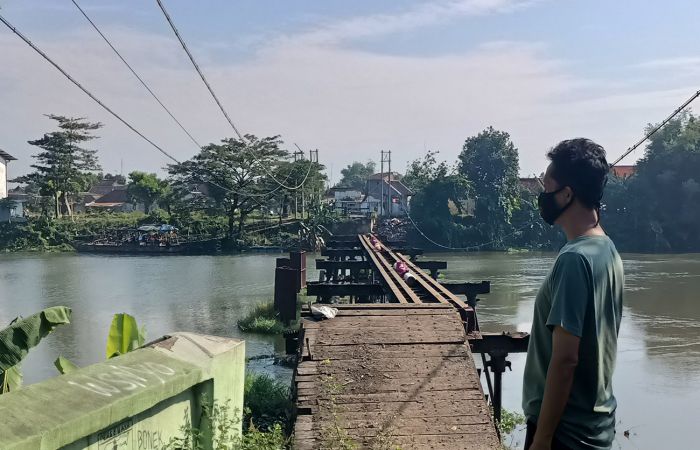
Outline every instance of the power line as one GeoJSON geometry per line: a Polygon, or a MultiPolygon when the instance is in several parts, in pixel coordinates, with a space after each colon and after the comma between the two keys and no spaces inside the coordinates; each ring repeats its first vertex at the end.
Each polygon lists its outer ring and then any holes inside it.
{"type": "Polygon", "coordinates": [[[0,14],[0,21],[4,24],[15,34],[53,66],[70,81],[99,105],[135,133],[167,157],[175,162],[179,164],[179,161],[173,156],[151,140],[143,134],[128,122],[106,105],[77,81],[49,57],[49,56],[36,46],[0,14]]]}
{"type": "Polygon", "coordinates": [[[212,96],[228,122],[233,129],[240,140],[244,140],[243,136],[238,130],[231,119],[216,95],[210,85],[180,34],[173,22],[169,14],[160,0],[156,0],[165,17],[180,43],[200,77],[212,96]]]}
{"type": "Polygon", "coordinates": [[[201,149],[201,145],[197,141],[192,135],[173,114],[164,104],[137,72],[133,68],[99,28],[75,0],[71,0],[74,5],[113,51],[149,93],[174,121],[187,135],[196,146],[201,149]]]}
{"type": "MultiPolygon", "coordinates": [[[[245,143],[246,139],[239,131],[233,122],[205,76],[199,66],[184,40],[180,34],[172,19],[161,0],[156,0],[159,7],[186,54],[222,113],[240,140],[245,143]]],[[[271,179],[284,188],[292,191],[303,187],[303,182],[296,186],[289,186],[277,180],[272,172],[270,172],[264,163],[257,161],[261,167],[271,179]]]]}
{"type": "Polygon", "coordinates": [[[409,220],[421,236],[434,245],[441,248],[449,250],[453,250],[470,251],[477,250],[503,240],[531,226],[539,220],[533,220],[518,228],[506,235],[481,244],[465,247],[454,247],[441,244],[433,240],[422,231],[410,215],[407,209],[401,204],[401,206],[409,220]]]}
{"type": "MultiPolygon", "coordinates": [[[[128,128],[168,158],[177,164],[181,164],[180,161],[146,136],[124,119],[83,86],[54,61],[45,53],[35,45],[15,27],[0,14],[0,21],[10,29],[15,34],[53,66],[65,77],[104,109],[121,122],[128,128]]],[[[244,193],[241,191],[236,191],[209,180],[203,180],[201,181],[207,183],[234,194],[242,194],[252,197],[264,197],[269,195],[279,189],[279,187],[264,194],[244,193]]],[[[287,177],[291,176],[291,170],[287,177]]]]}
{"type": "MultiPolygon", "coordinates": [[[[616,165],[658,131],[696,99],[700,96],[700,89],[677,108],[659,124],[646,133],[642,138],[629,148],[618,158],[610,165],[610,169],[616,165]]],[[[406,209],[401,205],[413,226],[420,235],[433,244],[441,248],[452,250],[463,250],[465,251],[478,249],[499,241],[516,233],[534,224],[536,219],[515,230],[510,234],[488,242],[474,246],[461,248],[457,247],[446,246],[435,241],[428,236],[419,228],[406,209]]],[[[539,183],[543,186],[542,181],[539,177],[536,177],[539,183]]]]}
{"type": "MultiPolygon", "coordinates": [[[[186,134],[197,147],[199,150],[202,146],[163,103],[159,98],[142,78],[125,59],[89,16],[86,13],[75,0],[71,0],[76,7],[118,57],[151,95],[186,134]]],[[[281,187],[287,187],[283,184],[277,183],[281,186],[265,194],[246,194],[252,196],[266,196],[277,191],[281,187]]],[[[308,176],[311,167],[310,166],[304,181],[305,181],[308,176]]],[[[291,175],[291,171],[285,179],[285,182],[291,175]]],[[[230,190],[219,185],[220,188],[230,190]]],[[[190,54],[188,50],[186,51],[190,54]]],[[[216,99],[218,104],[218,99],[216,99]]]]}
{"type": "Polygon", "coordinates": [[[657,132],[672,119],[684,109],[697,98],[700,97],[700,90],[694,94],[658,125],[653,128],[648,132],[637,142],[632,146],[628,148],[625,152],[610,165],[610,167],[613,167],[632,152],[653,135],[657,132]]]}

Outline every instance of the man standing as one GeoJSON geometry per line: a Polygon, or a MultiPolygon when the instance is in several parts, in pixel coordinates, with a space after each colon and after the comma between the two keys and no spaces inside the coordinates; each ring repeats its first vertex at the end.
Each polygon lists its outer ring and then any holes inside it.
{"type": "Polygon", "coordinates": [[[560,251],[555,263],[536,296],[531,334],[524,374],[523,408],[528,420],[525,450],[560,449],[610,449],[615,435],[615,417],[616,401],[611,387],[617,348],[617,338],[621,320],[624,277],[622,263],[614,245],[599,225],[599,210],[609,168],[603,147],[587,139],[574,139],[561,142],[546,155],[550,160],[543,182],[545,190],[538,198],[541,217],[550,225],[558,224],[566,234],[567,242],[560,251]]]}

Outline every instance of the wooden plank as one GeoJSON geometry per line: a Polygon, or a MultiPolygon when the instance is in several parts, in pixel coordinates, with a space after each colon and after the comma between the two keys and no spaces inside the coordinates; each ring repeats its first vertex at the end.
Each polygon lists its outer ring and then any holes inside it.
{"type": "Polygon", "coordinates": [[[351,305],[340,308],[336,318],[326,321],[302,320],[302,339],[309,344],[310,354],[304,353],[308,359],[299,363],[294,376],[294,387],[299,414],[295,428],[295,448],[322,449],[333,447],[328,440],[338,429],[360,448],[394,448],[398,445],[406,449],[498,449],[499,444],[471,354],[461,319],[452,306],[425,309],[425,305],[406,304],[375,308],[364,305],[351,305]]]}
{"type": "Polygon", "coordinates": [[[335,361],[342,360],[352,360],[360,358],[370,352],[375,359],[396,358],[410,358],[414,356],[419,352],[421,356],[429,357],[462,356],[471,357],[467,348],[463,347],[461,343],[453,344],[448,343],[442,344],[425,344],[421,343],[412,345],[408,349],[403,346],[365,345],[359,345],[343,347],[339,346],[322,346],[316,349],[314,353],[314,359],[321,361],[328,359],[335,361]]]}
{"type": "Polygon", "coordinates": [[[439,304],[435,303],[431,304],[410,304],[410,305],[391,303],[379,303],[373,304],[340,304],[335,306],[340,310],[350,310],[355,309],[359,310],[374,309],[381,309],[400,310],[408,312],[409,311],[425,309],[452,310],[454,309],[449,305],[439,304]]]}

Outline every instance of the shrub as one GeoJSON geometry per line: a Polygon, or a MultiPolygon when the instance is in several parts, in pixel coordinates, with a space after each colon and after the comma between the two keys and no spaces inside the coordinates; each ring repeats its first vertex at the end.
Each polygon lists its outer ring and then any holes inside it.
{"type": "Polygon", "coordinates": [[[255,430],[266,431],[274,431],[276,424],[287,430],[291,429],[292,404],[289,386],[265,374],[250,374],[246,376],[244,391],[244,416],[243,427],[244,433],[255,430]]]}

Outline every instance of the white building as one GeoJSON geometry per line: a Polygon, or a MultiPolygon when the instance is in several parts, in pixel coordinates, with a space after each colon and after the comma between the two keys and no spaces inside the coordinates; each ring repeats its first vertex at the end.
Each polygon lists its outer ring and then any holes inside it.
{"type": "Polygon", "coordinates": [[[11,161],[17,159],[10,155],[1,149],[0,150],[0,199],[4,199],[8,196],[7,173],[7,164],[11,161]]]}

